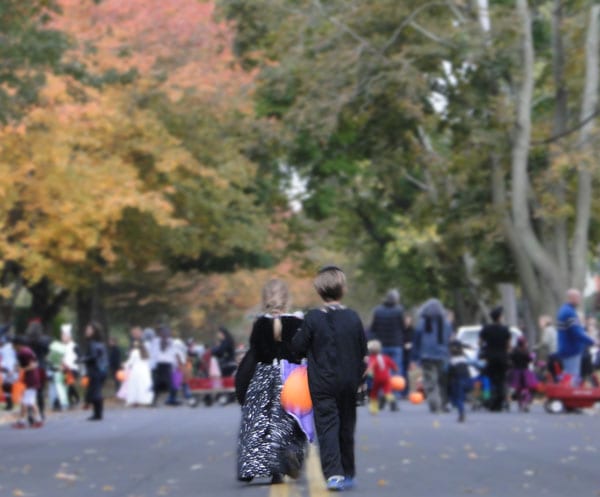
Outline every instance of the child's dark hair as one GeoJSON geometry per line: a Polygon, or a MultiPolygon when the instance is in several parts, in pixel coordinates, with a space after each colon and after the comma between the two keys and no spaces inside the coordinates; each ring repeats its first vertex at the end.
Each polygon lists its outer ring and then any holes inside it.
{"type": "Polygon", "coordinates": [[[339,301],[344,295],[346,288],[346,277],[342,269],[336,266],[330,265],[321,268],[318,272],[317,276],[314,281],[314,287],[321,298],[326,302],[330,302],[339,301]]]}
{"type": "Polygon", "coordinates": [[[104,331],[102,326],[99,322],[95,321],[93,321],[89,323],[89,325],[93,331],[92,336],[91,334],[90,340],[99,341],[103,341],[104,339],[104,331]]]}

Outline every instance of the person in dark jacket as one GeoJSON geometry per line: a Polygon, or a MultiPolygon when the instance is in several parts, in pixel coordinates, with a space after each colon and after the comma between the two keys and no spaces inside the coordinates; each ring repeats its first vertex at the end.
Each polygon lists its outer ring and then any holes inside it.
{"type": "Polygon", "coordinates": [[[111,337],[109,340],[108,351],[109,365],[110,375],[114,382],[115,386],[115,392],[119,391],[121,383],[117,378],[117,373],[121,368],[123,363],[121,350],[115,338],[111,337]]]}
{"type": "Polygon", "coordinates": [[[104,336],[102,326],[96,322],[92,322],[86,327],[85,334],[87,341],[87,348],[85,356],[83,358],[89,382],[85,396],[86,404],[93,406],[93,415],[87,420],[94,421],[98,421],[103,419],[103,399],[102,390],[109,368],[107,347],[104,342],[104,336]]]}
{"type": "Polygon", "coordinates": [[[489,407],[491,411],[501,411],[505,405],[506,399],[506,388],[507,374],[509,362],[509,352],[511,340],[511,334],[509,328],[502,323],[503,307],[498,307],[491,311],[490,316],[492,323],[484,326],[480,333],[480,348],[482,357],[486,362],[485,373],[490,380],[492,390],[489,407]]]}
{"type": "MultiPolygon", "coordinates": [[[[374,311],[370,332],[372,338],[381,342],[383,354],[389,356],[400,367],[403,363],[403,359],[405,343],[405,333],[404,312],[400,302],[400,295],[397,289],[391,289],[388,292],[382,304],[377,307],[374,311]]],[[[401,396],[403,392],[396,392],[397,399],[401,396]]]]}
{"type": "Polygon", "coordinates": [[[447,385],[447,368],[449,357],[449,343],[452,331],[446,317],[446,312],[441,302],[437,299],[430,299],[419,309],[419,318],[415,330],[413,354],[413,360],[420,362],[423,370],[423,380],[430,412],[437,413],[441,410],[447,411],[448,392],[447,385]]]}
{"type": "Polygon", "coordinates": [[[230,376],[234,373],[236,368],[235,357],[235,342],[233,337],[227,328],[220,326],[216,334],[217,342],[215,346],[210,350],[213,357],[217,358],[222,376],[230,376]]]}
{"type": "Polygon", "coordinates": [[[367,347],[362,321],[356,312],[341,305],[341,300],[346,290],[346,278],[342,270],[335,266],[326,266],[319,271],[314,284],[317,291],[324,302],[324,307],[308,311],[302,329],[294,338],[292,343],[297,353],[308,358],[308,378],[313,407],[322,468],[329,490],[344,490],[353,486],[355,475],[354,436],[356,421],[356,403],[358,387],[362,383],[366,365],[367,347]]]}

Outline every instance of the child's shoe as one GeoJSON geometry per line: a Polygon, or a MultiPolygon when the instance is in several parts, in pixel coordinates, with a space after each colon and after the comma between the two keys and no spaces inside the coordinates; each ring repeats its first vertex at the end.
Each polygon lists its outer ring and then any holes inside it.
{"type": "Polygon", "coordinates": [[[391,411],[394,412],[398,411],[398,407],[396,399],[394,395],[393,394],[389,394],[386,398],[387,402],[389,402],[391,411]]]}
{"type": "Polygon", "coordinates": [[[387,401],[386,397],[384,396],[383,396],[379,398],[379,410],[383,410],[385,408],[387,401]]]}
{"type": "Polygon", "coordinates": [[[464,412],[460,412],[459,414],[458,421],[460,423],[464,423],[466,418],[465,419],[465,414],[464,412]]]}
{"type": "Polygon", "coordinates": [[[373,415],[379,414],[378,413],[379,409],[379,405],[378,400],[372,399],[369,402],[369,412],[373,415]]]}
{"type": "Polygon", "coordinates": [[[26,429],[27,426],[25,422],[23,421],[18,421],[13,424],[12,423],[12,428],[15,429],[26,429]]]}
{"type": "Polygon", "coordinates": [[[327,479],[327,490],[332,491],[343,491],[345,488],[345,479],[343,476],[335,475],[336,476],[332,476],[327,479]]]}
{"type": "Polygon", "coordinates": [[[355,488],[356,486],[356,481],[354,477],[346,476],[344,480],[344,490],[351,490],[355,488]]]}
{"type": "Polygon", "coordinates": [[[33,428],[35,429],[43,427],[43,424],[45,424],[41,421],[36,421],[31,424],[31,428],[33,428]]]}

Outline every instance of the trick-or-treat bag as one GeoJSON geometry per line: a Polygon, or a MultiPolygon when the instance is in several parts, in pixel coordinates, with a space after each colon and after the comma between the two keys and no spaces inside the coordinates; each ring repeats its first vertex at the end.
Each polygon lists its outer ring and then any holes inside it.
{"type": "MultiPolygon", "coordinates": [[[[304,411],[288,407],[282,406],[291,416],[295,418],[304,433],[309,441],[312,442],[315,440],[315,432],[313,416],[313,411],[304,411]]],[[[293,371],[299,368],[306,368],[306,364],[297,364],[291,363],[286,360],[283,360],[279,362],[280,368],[282,384],[283,386],[287,379],[293,371]]]]}

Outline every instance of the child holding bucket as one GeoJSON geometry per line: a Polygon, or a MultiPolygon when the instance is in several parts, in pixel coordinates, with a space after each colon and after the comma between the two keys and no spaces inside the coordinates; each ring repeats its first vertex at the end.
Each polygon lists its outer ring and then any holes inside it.
{"type": "Polygon", "coordinates": [[[364,329],[361,321],[356,312],[341,305],[341,300],[346,290],[346,276],[338,266],[326,266],[319,271],[314,283],[315,289],[324,302],[323,307],[308,312],[301,330],[294,338],[292,343],[297,353],[308,358],[308,378],[314,413],[315,425],[318,438],[322,468],[329,490],[339,491],[353,487],[355,475],[354,436],[356,421],[356,395],[364,374],[367,351],[364,329]]]}

